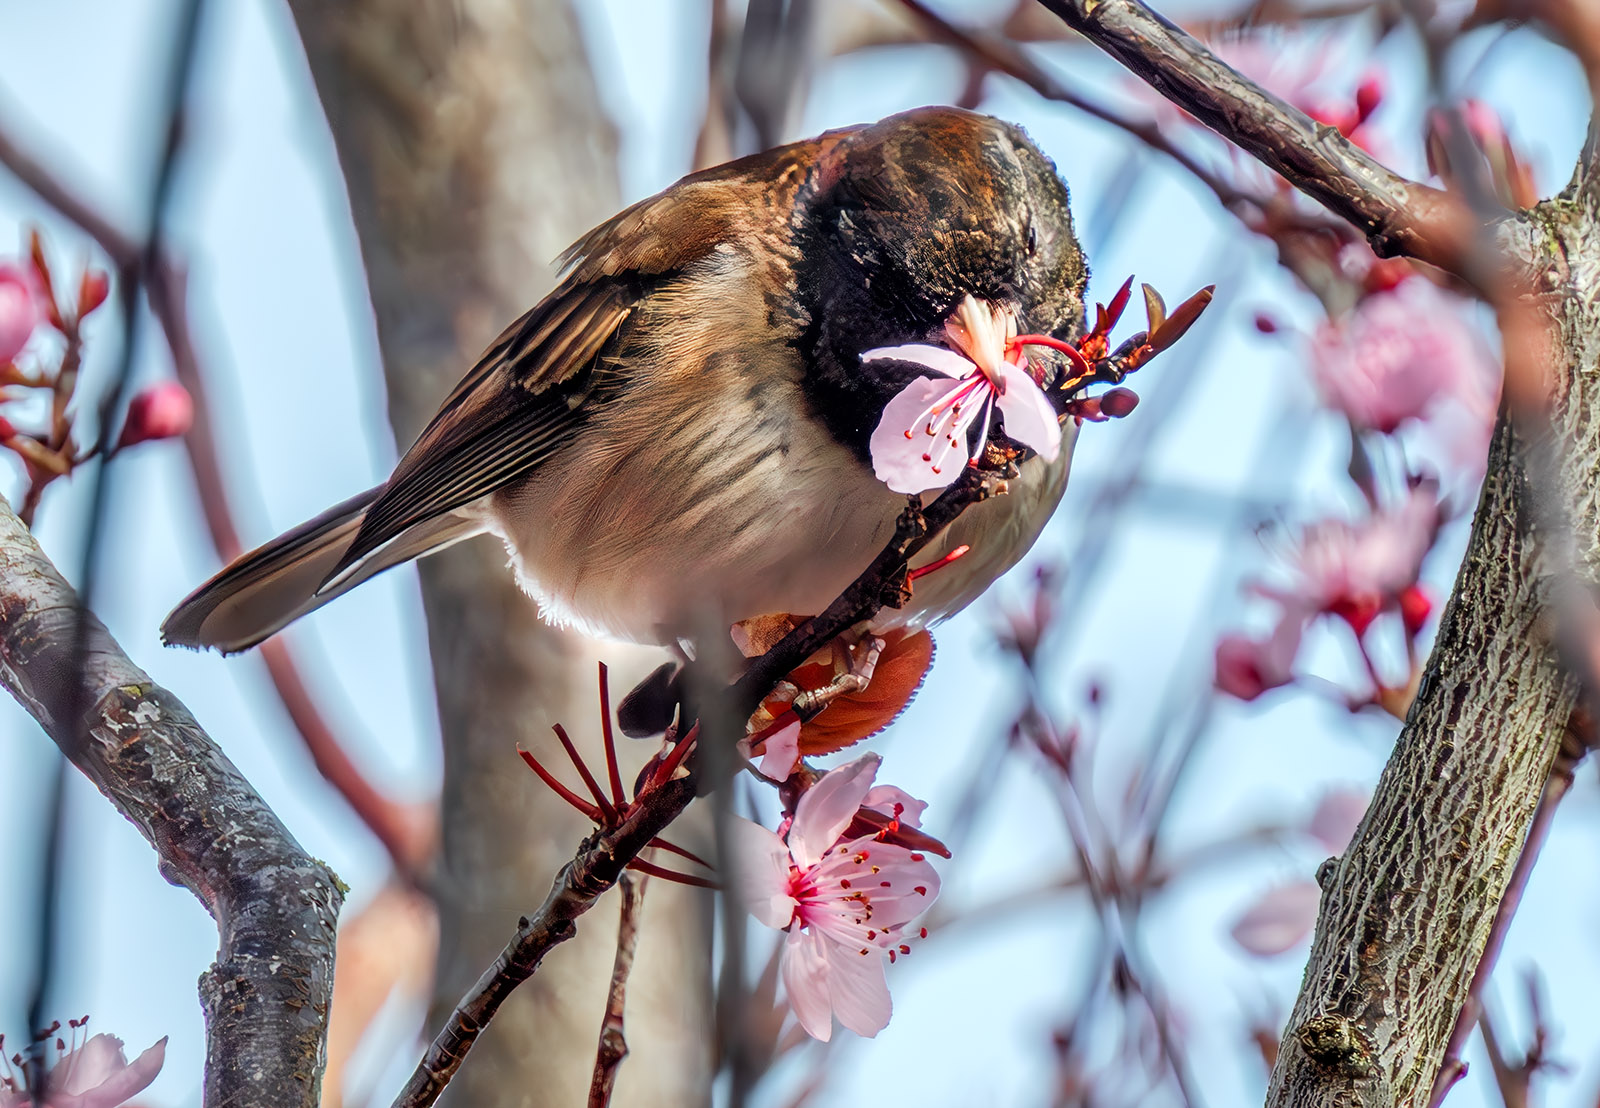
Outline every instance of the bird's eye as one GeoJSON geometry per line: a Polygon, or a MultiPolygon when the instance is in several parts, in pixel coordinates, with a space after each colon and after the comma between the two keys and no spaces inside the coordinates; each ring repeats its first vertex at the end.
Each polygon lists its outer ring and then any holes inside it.
{"type": "Polygon", "coordinates": [[[1029,255],[1036,253],[1037,245],[1037,235],[1035,225],[1029,224],[1026,229],[1025,248],[1029,255]]]}

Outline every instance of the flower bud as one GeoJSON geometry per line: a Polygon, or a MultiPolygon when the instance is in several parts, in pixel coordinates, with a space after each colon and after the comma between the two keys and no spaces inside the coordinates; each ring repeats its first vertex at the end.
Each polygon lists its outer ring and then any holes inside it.
{"type": "Polygon", "coordinates": [[[9,363],[20,353],[45,315],[43,300],[36,280],[32,273],[14,265],[0,264],[0,363],[9,363]]]}
{"type": "Polygon", "coordinates": [[[1431,614],[1432,602],[1427,593],[1420,585],[1414,584],[1402,589],[1398,598],[1400,610],[1405,629],[1408,635],[1413,637],[1419,633],[1431,614]]]}
{"type": "Polygon", "coordinates": [[[85,269],[80,281],[77,310],[79,320],[89,315],[105,302],[109,291],[109,278],[105,271],[90,267],[85,269]]]}
{"type": "Polygon", "coordinates": [[[1382,79],[1375,74],[1364,79],[1357,89],[1355,98],[1358,121],[1364,123],[1373,113],[1382,101],[1384,91],[1382,79]]]}
{"type": "Polygon", "coordinates": [[[1109,390],[1098,398],[1100,412],[1111,418],[1122,418],[1132,413],[1139,403],[1139,396],[1129,388],[1118,387],[1109,390]]]}
{"type": "Polygon", "coordinates": [[[1253,323],[1256,330],[1262,334],[1274,334],[1280,329],[1279,324],[1272,316],[1264,312],[1260,312],[1255,315],[1253,323]]]}
{"type": "Polygon", "coordinates": [[[176,382],[164,382],[148,388],[135,395],[130,404],[118,447],[123,448],[142,442],[180,436],[186,433],[194,421],[194,402],[185,388],[176,382]]]}

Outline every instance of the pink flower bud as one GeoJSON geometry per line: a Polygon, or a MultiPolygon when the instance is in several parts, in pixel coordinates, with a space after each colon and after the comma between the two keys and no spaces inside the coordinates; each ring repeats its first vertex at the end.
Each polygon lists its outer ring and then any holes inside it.
{"type": "Polygon", "coordinates": [[[36,278],[29,270],[9,264],[0,264],[0,363],[10,363],[26,345],[36,328],[45,319],[45,308],[36,278]]]}
{"type": "Polygon", "coordinates": [[[1427,593],[1420,585],[1414,584],[1407,587],[1400,592],[1398,600],[1404,626],[1408,636],[1414,636],[1419,633],[1431,614],[1432,602],[1427,593]]]}
{"type": "Polygon", "coordinates": [[[1118,387],[1109,390],[1099,398],[1099,409],[1105,415],[1111,418],[1122,418],[1132,413],[1139,403],[1139,396],[1128,388],[1118,387]]]}
{"type": "Polygon", "coordinates": [[[1356,90],[1356,109],[1359,122],[1364,122],[1370,117],[1382,101],[1384,90],[1382,79],[1375,74],[1364,79],[1356,90]]]}
{"type": "Polygon", "coordinates": [[[1254,318],[1254,327],[1260,334],[1275,334],[1280,328],[1276,320],[1267,313],[1262,312],[1256,314],[1254,318]]]}
{"type": "Polygon", "coordinates": [[[15,437],[17,433],[16,429],[9,419],[0,415],[0,442],[6,441],[15,437]]]}
{"type": "Polygon", "coordinates": [[[80,282],[77,311],[80,320],[86,317],[105,302],[109,291],[109,278],[105,271],[90,267],[85,269],[80,282]]]}
{"type": "Polygon", "coordinates": [[[135,395],[130,403],[126,421],[118,444],[119,448],[131,446],[141,442],[181,436],[187,432],[193,423],[194,411],[193,401],[186,389],[176,382],[164,382],[148,388],[135,395]]]}

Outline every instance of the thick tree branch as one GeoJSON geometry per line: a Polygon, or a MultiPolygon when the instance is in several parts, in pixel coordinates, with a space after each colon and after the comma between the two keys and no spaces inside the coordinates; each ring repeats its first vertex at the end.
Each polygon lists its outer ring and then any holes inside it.
{"type": "Polygon", "coordinates": [[[1137,0],[1039,0],[1049,9],[1168,99],[1360,230],[1380,257],[1404,255],[1461,273],[1470,236],[1459,205],[1447,194],[1393,173],[1348,139],[1252,83],[1216,57],[1197,40],[1137,0]]]}
{"type": "Polygon", "coordinates": [[[344,888],[329,867],[309,857],[183,705],[130,661],[96,617],[80,610],[76,597],[8,505],[0,500],[0,682],[156,849],[164,877],[193,891],[219,923],[220,945],[217,961],[199,982],[208,1030],[204,1104],[209,1108],[267,1105],[313,1108],[318,1102],[333,971],[335,924],[344,888]]]}

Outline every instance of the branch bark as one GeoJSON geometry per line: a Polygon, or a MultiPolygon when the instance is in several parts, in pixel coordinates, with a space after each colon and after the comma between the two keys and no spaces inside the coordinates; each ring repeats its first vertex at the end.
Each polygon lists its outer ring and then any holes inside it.
{"type": "Polygon", "coordinates": [[[218,958],[199,983],[208,1028],[204,1105],[213,1108],[259,1105],[315,1107],[318,1103],[333,972],[335,925],[345,889],[330,868],[307,855],[180,701],[131,662],[95,616],[88,614],[8,504],[0,499],[0,683],[35,717],[66,755],[141,832],[156,850],[164,877],[193,891],[220,925],[218,958]]]}
{"type": "MultiPolygon", "coordinates": [[[[1563,665],[1552,633],[1563,613],[1552,609],[1551,598],[1594,592],[1600,579],[1600,306],[1600,180],[1592,150],[1566,194],[1508,222],[1501,237],[1516,246],[1517,284],[1489,285],[1489,293],[1524,287],[1527,310],[1547,315],[1555,338],[1544,380],[1554,385],[1549,415],[1539,420],[1500,418],[1467,551],[1414,703],[1363,824],[1341,860],[1325,874],[1323,903],[1306,975],[1274,1067],[1268,1105],[1426,1105],[1485,946],[1577,696],[1577,682],[1563,665]]],[[[1452,198],[1392,174],[1352,145],[1251,84],[1137,0],[1040,0],[1050,9],[1182,107],[1367,234],[1378,253],[1403,253],[1460,272],[1476,268],[1486,256],[1452,198]]]]}

